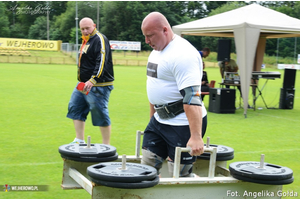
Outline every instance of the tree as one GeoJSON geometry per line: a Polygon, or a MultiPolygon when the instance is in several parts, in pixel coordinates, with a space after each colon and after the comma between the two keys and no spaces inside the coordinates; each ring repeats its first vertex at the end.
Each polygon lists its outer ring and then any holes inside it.
{"type": "Polygon", "coordinates": [[[211,11],[217,9],[217,8],[222,6],[223,5],[227,3],[226,1],[205,1],[206,12],[206,16],[209,15],[211,11]]]}
{"type": "MultiPolygon", "coordinates": [[[[102,1],[98,2],[90,1],[77,1],[78,9],[78,21],[84,17],[91,17],[96,24],[98,17],[100,26],[99,30],[107,36],[111,40],[141,41],[142,45],[142,50],[152,50],[144,41],[144,37],[141,31],[141,24],[144,17],[152,11],[158,11],[165,15],[171,26],[203,18],[235,9],[255,2],[223,1],[102,1]],[[100,14],[96,15],[99,6],[100,14]]],[[[27,38],[39,39],[38,38],[46,39],[47,27],[47,10],[49,14],[50,28],[50,40],[61,40],[64,42],[76,43],[76,38],[75,1],[0,1],[0,33],[1,37],[27,38]]],[[[300,2],[296,1],[260,1],[259,4],[286,14],[292,17],[300,19],[300,2]]],[[[219,38],[213,37],[183,36],[189,41],[200,51],[203,47],[208,47],[213,51],[217,51],[218,40],[219,38]]],[[[295,38],[289,39],[279,39],[279,55],[293,57],[294,53],[295,38]]],[[[266,54],[271,55],[276,55],[277,51],[277,39],[268,39],[266,46],[266,54]]],[[[81,42],[81,33],[78,29],[79,43],[81,42]]],[[[232,45],[232,52],[235,52],[235,45],[232,45]]],[[[298,50],[300,47],[300,38],[297,45],[298,50]]]]}
{"type": "Polygon", "coordinates": [[[18,23],[13,24],[15,25],[10,25],[9,33],[10,33],[9,37],[18,38],[27,38],[27,36],[23,31],[19,31],[22,30],[22,24],[18,23]]]}
{"type": "Polygon", "coordinates": [[[101,19],[102,25],[100,31],[105,34],[109,39],[114,40],[137,41],[142,41],[142,50],[151,50],[150,46],[144,43],[144,37],[141,31],[141,25],[142,21],[147,14],[154,11],[158,11],[165,15],[169,22],[171,26],[176,25],[180,23],[178,15],[174,15],[174,12],[170,8],[178,7],[174,6],[170,6],[170,2],[158,1],[121,1],[123,2],[115,1],[104,2],[103,9],[103,16],[101,19]]]}
{"type": "MultiPolygon", "coordinates": [[[[15,24],[15,20],[16,16],[14,6],[15,8],[16,2],[12,1],[0,1],[2,2],[0,3],[5,5],[5,12],[4,14],[8,17],[9,21],[10,26],[11,25],[14,25],[15,24]]],[[[0,15],[3,16],[5,15],[0,15]]]]}
{"type": "Polygon", "coordinates": [[[20,31],[24,32],[25,34],[26,35],[27,35],[30,27],[37,18],[41,16],[47,16],[47,10],[46,2],[40,1],[17,1],[16,4],[11,10],[15,13],[16,17],[15,21],[16,23],[20,23],[22,26],[20,31]]]}
{"type": "MultiPolygon", "coordinates": [[[[181,3],[174,2],[174,7],[178,9],[172,9],[173,12],[178,13],[179,13],[179,9],[181,11],[180,18],[181,23],[183,23],[203,18],[207,17],[211,10],[215,9],[221,6],[222,5],[226,4],[226,1],[215,1],[193,2],[187,2],[183,1],[185,2],[179,2],[181,3]]],[[[193,36],[185,35],[184,38],[188,40],[193,46],[199,50],[201,50],[205,47],[209,47],[211,50],[216,51],[217,49],[217,39],[213,37],[207,37],[193,36]]]]}
{"type": "MultiPolygon", "coordinates": [[[[71,41],[72,43],[76,43],[75,38],[71,38],[71,32],[72,28],[76,27],[76,22],[75,18],[76,12],[76,2],[74,1],[68,1],[66,7],[67,5],[66,11],[55,18],[55,21],[54,28],[58,29],[61,34],[61,40],[65,42],[67,42],[71,41]]],[[[85,17],[88,17],[94,20],[95,24],[97,20],[97,2],[89,1],[79,1],[77,2],[78,12],[78,24],[80,20],[81,19],[85,17]]],[[[76,36],[73,33],[72,36],[76,36]]]]}
{"type": "MultiPolygon", "coordinates": [[[[279,44],[278,53],[279,57],[294,57],[297,52],[300,48],[300,38],[282,38],[278,39],[279,44]],[[297,41],[296,52],[295,51],[295,44],[297,41]]],[[[300,19],[300,2],[296,1],[286,1],[282,2],[275,2],[271,8],[277,11],[285,14],[291,17],[295,18],[300,19]]],[[[267,43],[266,47],[268,50],[268,55],[277,55],[277,39],[270,39],[266,41],[268,42],[267,43]],[[272,51],[268,49],[270,49],[274,50],[272,51]],[[275,43],[276,45],[273,44],[275,43]]]]}
{"type": "MultiPolygon", "coordinates": [[[[60,15],[56,17],[55,18],[54,28],[58,29],[60,34],[61,34],[61,40],[65,42],[68,42],[70,38],[70,30],[74,27],[76,26],[75,15],[75,2],[68,2],[66,11],[60,15]]],[[[74,42],[72,43],[75,43],[75,39],[74,42]]]]}
{"type": "Polygon", "coordinates": [[[56,16],[58,16],[66,11],[67,5],[68,2],[66,1],[48,1],[49,7],[49,19],[51,20],[56,16]]]}
{"type": "Polygon", "coordinates": [[[28,34],[28,38],[32,39],[47,40],[47,27],[45,26],[47,19],[45,16],[40,16],[35,20],[34,24],[30,26],[29,32],[28,34]]]}
{"type": "MultiPolygon", "coordinates": [[[[0,3],[0,36],[3,37],[9,37],[9,23],[8,18],[5,14],[5,11],[6,7],[1,1],[0,3]]],[[[0,45],[1,47],[1,43],[0,45]]]]}
{"type": "Polygon", "coordinates": [[[244,2],[232,1],[234,2],[226,2],[228,3],[221,5],[223,6],[217,7],[218,8],[212,10],[209,14],[209,16],[211,16],[222,13],[232,10],[242,7],[246,5],[246,3],[244,2]]]}
{"type": "MultiPolygon", "coordinates": [[[[214,2],[210,2],[210,1],[205,4],[208,10],[208,16],[212,16],[218,14],[232,10],[247,5],[243,2],[218,2],[220,3],[214,2]]],[[[197,36],[191,37],[193,36],[185,36],[199,51],[205,47],[209,47],[211,51],[217,52],[218,50],[218,41],[219,39],[223,39],[225,38],[215,37],[203,36],[201,37],[197,36]]],[[[235,47],[236,46],[232,45],[231,50],[231,52],[235,52],[235,47]]],[[[227,38],[225,39],[234,40],[231,38],[227,38]]]]}
{"type": "Polygon", "coordinates": [[[50,35],[50,40],[61,40],[61,34],[58,28],[50,28],[49,37],[50,35]]]}
{"type": "MultiPolygon", "coordinates": [[[[11,33],[10,35],[17,38],[27,38],[29,34],[29,29],[34,23],[38,17],[42,16],[46,17],[49,11],[49,20],[51,21],[57,15],[59,15],[65,11],[67,2],[61,1],[4,1],[6,8],[5,14],[9,19],[9,25],[11,33]]],[[[42,28],[47,26],[45,21],[45,24],[40,26],[42,28]]],[[[50,33],[53,32],[50,25],[50,33]]],[[[50,37],[51,39],[51,34],[50,37]]]]}
{"type": "Polygon", "coordinates": [[[202,1],[187,1],[187,16],[191,19],[200,19],[205,17],[207,13],[206,12],[205,7],[205,3],[202,1]]]}

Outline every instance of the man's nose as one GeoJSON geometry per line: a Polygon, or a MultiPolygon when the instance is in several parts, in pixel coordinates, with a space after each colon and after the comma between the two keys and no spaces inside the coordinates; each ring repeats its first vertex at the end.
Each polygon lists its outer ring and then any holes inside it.
{"type": "Polygon", "coordinates": [[[148,37],[145,37],[145,43],[148,44],[150,43],[150,39],[149,41],[148,37]]]}
{"type": "Polygon", "coordinates": [[[83,34],[87,34],[87,29],[85,29],[81,32],[83,32],[83,34]]]}

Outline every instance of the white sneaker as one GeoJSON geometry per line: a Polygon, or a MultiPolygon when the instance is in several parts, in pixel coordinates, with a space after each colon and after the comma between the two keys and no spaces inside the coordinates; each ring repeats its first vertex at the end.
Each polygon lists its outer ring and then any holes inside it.
{"type": "Polygon", "coordinates": [[[192,173],[191,172],[190,177],[195,178],[199,178],[201,176],[196,175],[198,174],[192,173]]]}
{"type": "Polygon", "coordinates": [[[86,144],[86,142],[82,140],[83,141],[79,141],[75,138],[73,142],[69,143],[72,144],[76,144],[74,143],[79,144],[86,144]]]}

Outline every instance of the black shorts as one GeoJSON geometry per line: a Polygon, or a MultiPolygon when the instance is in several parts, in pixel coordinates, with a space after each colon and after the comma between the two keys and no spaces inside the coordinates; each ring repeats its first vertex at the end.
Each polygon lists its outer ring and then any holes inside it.
{"type": "MultiPolygon", "coordinates": [[[[169,158],[174,161],[175,153],[175,147],[181,147],[186,148],[187,143],[190,138],[190,132],[189,125],[183,126],[173,126],[159,123],[153,116],[149,123],[144,132],[143,141],[143,148],[148,150],[156,154],[164,159],[169,158]]],[[[190,154],[184,151],[181,156],[181,164],[191,164],[196,161],[196,156],[190,156],[190,154]]],[[[207,116],[204,116],[202,123],[202,137],[204,137],[206,131],[207,121],[207,116]]]]}

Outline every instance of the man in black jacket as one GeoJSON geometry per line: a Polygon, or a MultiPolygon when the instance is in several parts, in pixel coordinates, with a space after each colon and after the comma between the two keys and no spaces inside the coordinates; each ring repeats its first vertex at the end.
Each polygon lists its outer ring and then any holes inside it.
{"type": "Polygon", "coordinates": [[[113,68],[112,55],[110,47],[109,40],[95,28],[96,26],[91,18],[83,18],[79,23],[82,36],[82,44],[79,52],[77,80],[78,78],[77,86],[81,81],[85,84],[81,92],[76,87],[73,92],[68,107],[68,112],[67,117],[73,119],[75,129],[76,133],[76,137],[73,142],[76,143],[85,143],[84,136],[84,131],[86,118],[89,112],[91,112],[93,126],[99,126],[102,134],[102,143],[106,144],[110,144],[111,123],[108,111],[108,103],[110,94],[113,87],[114,75],[113,68]]]}

